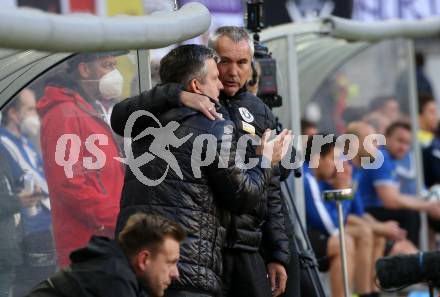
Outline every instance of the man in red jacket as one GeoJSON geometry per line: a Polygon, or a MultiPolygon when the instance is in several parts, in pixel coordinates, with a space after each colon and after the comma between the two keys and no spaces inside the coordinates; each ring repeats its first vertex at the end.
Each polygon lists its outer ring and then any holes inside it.
{"type": "Polygon", "coordinates": [[[127,52],[116,52],[79,54],[68,61],[68,75],[53,77],[47,83],[43,97],[38,102],[37,109],[42,121],[41,136],[41,145],[52,208],[54,234],[59,266],[69,265],[68,255],[71,251],[85,245],[92,235],[98,235],[112,237],[119,209],[119,200],[124,179],[123,166],[114,158],[120,156],[118,146],[106,121],[105,103],[120,96],[123,83],[122,76],[116,68],[116,57],[127,52]]]}

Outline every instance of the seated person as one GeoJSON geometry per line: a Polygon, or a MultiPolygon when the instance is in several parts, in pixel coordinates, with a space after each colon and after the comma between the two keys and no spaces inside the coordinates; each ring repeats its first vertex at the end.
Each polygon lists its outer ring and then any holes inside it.
{"type": "Polygon", "coordinates": [[[131,216],[123,229],[119,234],[117,240],[111,240],[104,237],[92,236],[88,246],[77,250],[71,253],[70,258],[72,264],[56,273],[55,275],[41,283],[25,296],[29,297],[56,296],[92,296],[96,297],[119,296],[140,296],[147,297],[146,292],[153,297],[161,297],[172,280],[178,278],[179,274],[177,267],[180,243],[186,236],[181,226],[163,217],[138,213],[131,216]]]}
{"type": "MultiPolygon", "coordinates": [[[[417,250],[415,246],[406,238],[406,232],[404,229],[400,228],[398,222],[392,221],[381,222],[377,220],[366,211],[363,216],[363,223],[368,223],[372,229],[375,235],[375,243],[378,245],[385,240],[387,240],[387,246],[385,254],[390,255],[415,253],[417,250]]],[[[369,146],[367,137],[376,133],[372,126],[366,122],[354,121],[347,126],[347,134],[353,134],[358,138],[360,146],[350,163],[352,167],[353,189],[355,194],[355,198],[362,202],[361,194],[358,190],[364,171],[362,160],[364,159],[371,160],[373,152],[377,150],[376,145],[371,141],[371,148],[369,146]]],[[[377,249],[378,254],[374,256],[375,259],[383,255],[385,251],[378,248],[377,249]]],[[[351,223],[350,219],[347,223],[351,223]]]]}
{"type": "MultiPolygon", "coordinates": [[[[423,165],[424,173],[425,185],[428,189],[436,185],[440,185],[440,124],[437,128],[436,133],[430,145],[422,150],[423,154],[423,165]]],[[[435,233],[440,233],[440,220],[429,218],[430,234],[430,242],[432,249],[436,248],[435,233]]]]}
{"type": "Polygon", "coordinates": [[[423,163],[425,183],[426,187],[430,188],[435,185],[440,184],[440,123],[437,128],[436,133],[430,145],[423,149],[423,163]]]}
{"type": "Polygon", "coordinates": [[[396,160],[401,159],[407,155],[411,145],[411,129],[408,123],[401,122],[395,122],[389,126],[385,134],[387,141],[385,146],[381,146],[377,152],[383,156],[383,163],[378,169],[368,169],[364,170],[359,183],[359,190],[363,200],[366,211],[380,221],[397,221],[401,227],[407,231],[409,238],[413,244],[418,245],[419,227],[419,211],[426,211],[430,217],[436,218],[440,218],[440,203],[421,200],[414,196],[401,193],[396,172],[396,160]]]}
{"type": "MultiPolygon", "coordinates": [[[[321,270],[330,270],[330,277],[332,296],[343,296],[343,286],[340,247],[338,236],[338,211],[335,203],[324,201],[321,194],[324,190],[351,188],[352,184],[350,166],[346,164],[343,172],[337,172],[335,159],[339,154],[336,145],[336,140],[333,135],[331,142],[322,145],[320,152],[312,149],[313,140],[309,139],[306,152],[306,163],[304,167],[304,182],[308,231],[314,251],[321,260],[320,265],[321,270]]],[[[348,224],[345,238],[346,242],[348,277],[352,285],[354,279],[358,293],[362,296],[373,293],[373,244],[374,240],[372,231],[368,224],[348,224]],[[363,268],[355,270],[355,267],[363,268]]],[[[344,221],[349,222],[353,220],[362,220],[363,208],[359,199],[343,201],[344,221]]]]}

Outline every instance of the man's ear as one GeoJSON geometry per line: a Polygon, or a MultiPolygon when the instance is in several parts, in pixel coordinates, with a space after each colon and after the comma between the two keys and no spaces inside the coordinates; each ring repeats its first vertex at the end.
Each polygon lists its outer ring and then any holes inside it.
{"type": "Polygon", "coordinates": [[[138,268],[138,269],[142,271],[146,271],[151,262],[151,252],[145,249],[143,250],[141,250],[135,257],[135,264],[138,268]]]}
{"type": "Polygon", "coordinates": [[[188,86],[188,90],[189,92],[201,94],[202,92],[199,87],[199,81],[198,83],[197,79],[193,79],[189,82],[188,86]]]}
{"type": "Polygon", "coordinates": [[[90,77],[90,70],[89,66],[85,63],[84,62],[80,62],[78,65],[78,69],[80,76],[86,79],[90,77]]]}
{"type": "Polygon", "coordinates": [[[17,107],[13,107],[11,108],[7,111],[7,115],[4,116],[8,118],[8,121],[12,120],[11,119],[19,121],[18,120],[18,112],[17,107]]]}

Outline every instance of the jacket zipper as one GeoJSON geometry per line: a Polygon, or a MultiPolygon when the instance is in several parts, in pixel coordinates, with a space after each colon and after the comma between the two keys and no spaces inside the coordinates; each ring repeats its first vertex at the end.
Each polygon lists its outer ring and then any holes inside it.
{"type": "Polygon", "coordinates": [[[108,194],[108,193],[105,187],[104,186],[100,176],[100,172],[101,174],[100,170],[96,170],[96,174],[97,180],[102,192],[106,195],[108,194]]]}

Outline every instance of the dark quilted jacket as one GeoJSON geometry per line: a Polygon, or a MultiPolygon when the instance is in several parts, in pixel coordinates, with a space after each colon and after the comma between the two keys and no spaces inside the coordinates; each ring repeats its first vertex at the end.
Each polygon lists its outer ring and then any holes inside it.
{"type": "MultiPolygon", "coordinates": [[[[177,160],[183,176],[183,181],[171,167],[163,182],[153,187],[146,186],[137,179],[129,169],[127,173],[121,201],[121,211],[118,221],[118,230],[132,213],[140,211],[159,214],[175,220],[185,228],[188,234],[187,239],[182,243],[179,264],[180,279],[171,287],[182,288],[216,295],[220,290],[222,267],[221,251],[225,236],[225,230],[221,226],[218,217],[218,206],[227,208],[236,213],[242,213],[254,208],[265,189],[271,172],[258,167],[247,171],[236,168],[232,162],[235,158],[235,144],[232,139],[233,131],[233,123],[225,120],[210,121],[202,115],[184,107],[171,110],[161,115],[160,120],[163,126],[172,121],[177,121],[180,125],[175,134],[177,138],[182,138],[193,132],[191,138],[178,148],[170,146],[170,150],[177,160]],[[216,152],[215,161],[212,165],[201,168],[200,178],[196,178],[193,172],[191,163],[198,161],[191,157],[194,139],[201,134],[208,134],[216,137],[217,141],[207,145],[216,152]],[[228,159],[219,156],[222,137],[224,141],[231,141],[231,153],[228,159]],[[223,168],[218,168],[218,162],[225,162],[223,168]],[[231,137],[223,137],[229,131],[231,137]]],[[[123,127],[129,115],[137,108],[141,109],[143,98],[139,96],[124,101],[114,107],[112,118],[112,127],[123,127]]],[[[158,179],[167,169],[167,163],[157,157],[140,168],[143,174],[151,179],[158,179]]],[[[151,143],[151,138],[145,137],[132,144],[135,158],[144,153],[151,143]]],[[[151,123],[142,122],[141,126],[137,126],[135,134],[151,123]]]]}
{"type": "MultiPolygon", "coordinates": [[[[274,170],[268,187],[266,193],[262,198],[254,209],[248,214],[231,216],[229,221],[224,222],[227,228],[228,232],[226,247],[236,249],[247,251],[257,251],[262,247],[267,262],[278,262],[286,266],[290,259],[289,243],[285,228],[285,222],[280,195],[280,189],[279,170],[274,170]]],[[[269,108],[257,97],[242,89],[232,97],[228,97],[223,94],[220,98],[229,115],[230,119],[236,124],[236,135],[237,139],[243,135],[249,135],[249,126],[253,126],[255,134],[261,137],[266,129],[276,129],[276,124],[275,117],[269,108]]],[[[247,156],[251,157],[255,157],[255,150],[253,146],[247,145],[247,156]]]]}

